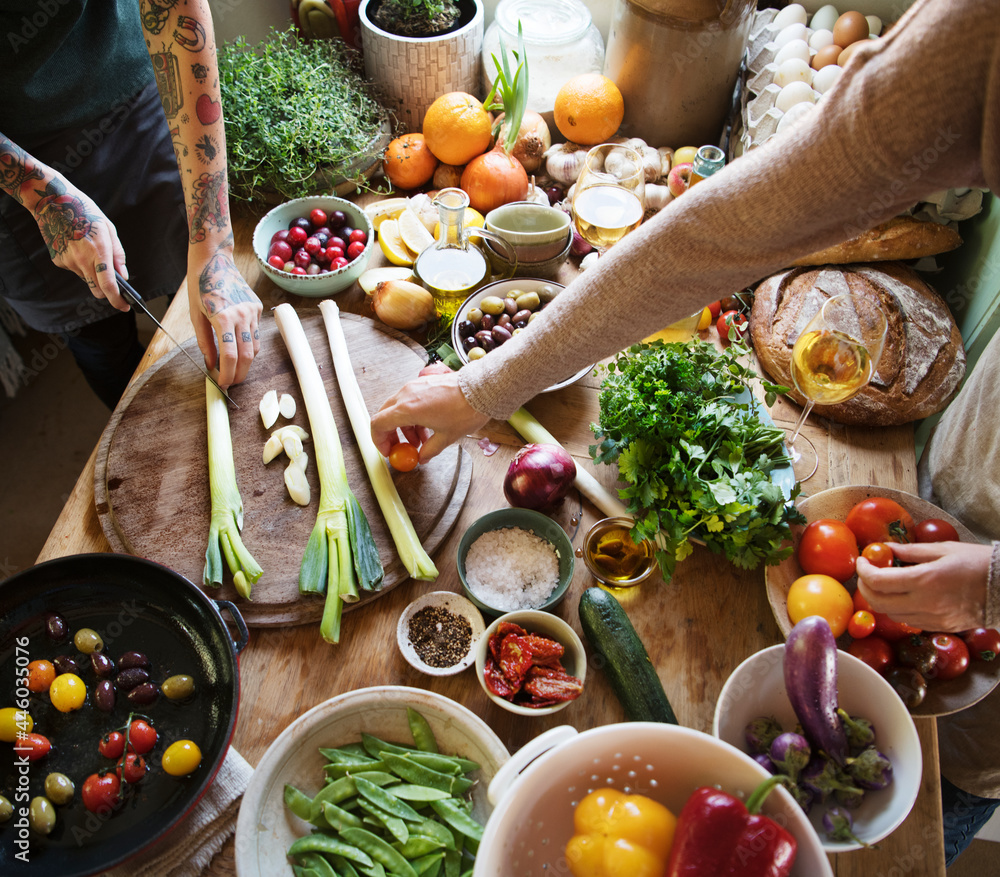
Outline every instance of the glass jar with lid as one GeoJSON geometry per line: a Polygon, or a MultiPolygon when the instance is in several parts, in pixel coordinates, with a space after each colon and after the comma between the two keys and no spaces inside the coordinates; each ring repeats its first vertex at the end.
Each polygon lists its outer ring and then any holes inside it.
{"type": "Polygon", "coordinates": [[[516,70],[517,62],[514,56],[518,46],[518,25],[521,25],[529,71],[529,89],[527,109],[542,113],[550,113],[553,109],[556,95],[563,84],[577,74],[602,71],[604,62],[604,44],[600,32],[592,20],[591,13],[581,0],[500,0],[495,12],[495,17],[485,33],[483,45],[483,94],[489,93],[496,71],[495,57],[500,60],[500,46],[502,42],[511,71],[516,70]]]}

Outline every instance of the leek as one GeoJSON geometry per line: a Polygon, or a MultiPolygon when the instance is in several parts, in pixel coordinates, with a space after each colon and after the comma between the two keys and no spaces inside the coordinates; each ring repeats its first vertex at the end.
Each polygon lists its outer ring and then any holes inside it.
{"type": "Polygon", "coordinates": [[[206,396],[209,476],[211,501],[210,529],[202,581],[207,586],[220,586],[223,578],[222,559],[224,555],[238,594],[250,600],[251,585],[259,580],[263,571],[241,540],[240,533],[243,523],[243,505],[236,479],[232,441],[226,399],[214,382],[206,378],[206,396]]]}
{"type": "Polygon", "coordinates": [[[318,304],[324,321],[341,392],[361,455],[375,494],[403,565],[412,578],[431,581],[437,577],[439,571],[422,546],[396,488],[386,461],[371,439],[370,416],[352,366],[336,303],[328,299],[318,304]]]}
{"type": "Polygon", "coordinates": [[[292,305],[285,302],[274,309],[275,320],[296,372],[309,419],[320,484],[320,495],[316,521],[303,557],[299,577],[299,591],[303,594],[327,594],[320,629],[323,639],[333,644],[339,641],[343,603],[358,601],[358,581],[365,590],[375,590],[382,584],[383,572],[377,549],[365,515],[348,484],[341,442],[323,382],[301,323],[292,305]]]}

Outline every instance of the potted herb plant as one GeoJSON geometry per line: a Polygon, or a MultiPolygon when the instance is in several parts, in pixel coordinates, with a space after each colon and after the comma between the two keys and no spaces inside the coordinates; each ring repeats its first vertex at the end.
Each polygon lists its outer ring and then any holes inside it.
{"type": "Polygon", "coordinates": [[[482,0],[362,0],[359,11],[366,77],[377,87],[383,104],[396,116],[399,126],[405,131],[420,131],[425,110],[439,95],[454,91],[463,91],[479,97],[481,78],[481,56],[485,18],[482,0]]]}

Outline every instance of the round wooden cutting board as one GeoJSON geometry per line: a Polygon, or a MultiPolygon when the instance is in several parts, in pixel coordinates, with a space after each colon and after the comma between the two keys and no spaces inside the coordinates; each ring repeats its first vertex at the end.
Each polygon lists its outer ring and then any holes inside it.
{"type": "MultiPolygon", "coordinates": [[[[109,422],[97,450],[94,497],[101,526],[114,551],[136,555],[164,564],[199,585],[202,581],[210,512],[204,379],[179,349],[172,351],[143,373],[126,393],[109,422]]],[[[248,601],[237,595],[228,572],[222,588],[204,588],[209,595],[236,601],[250,626],[295,625],[320,619],[324,598],[298,595],[299,565],[315,520],[319,489],[313,442],[305,441],[312,498],[309,507],[299,507],[288,498],[283,476],[287,459],[283,454],[265,466],[262,461],[263,444],[272,430],[291,422],[311,431],[292,363],[272,317],[268,313],[261,322],[261,350],[246,381],[228,391],[240,408],[228,407],[237,477],[244,507],[243,542],[264,570],[248,601]],[[292,421],[281,419],[269,430],[265,429],[257,408],[261,398],[270,389],[293,395],[298,408],[292,421]]],[[[433,556],[457,519],[469,489],[473,464],[468,454],[455,445],[410,473],[393,473],[397,489],[425,549],[433,556]]],[[[369,482],[339,391],[321,315],[304,310],[299,315],[324,380],[343,447],[349,483],[368,518],[385,570],[384,587],[380,592],[366,593],[346,610],[367,602],[408,579],[369,482]]],[[[370,413],[377,411],[385,399],[416,374],[425,361],[423,349],[407,337],[361,316],[340,314],[353,365],[370,413]]],[[[198,361],[202,357],[193,338],[183,345],[198,361]]]]}

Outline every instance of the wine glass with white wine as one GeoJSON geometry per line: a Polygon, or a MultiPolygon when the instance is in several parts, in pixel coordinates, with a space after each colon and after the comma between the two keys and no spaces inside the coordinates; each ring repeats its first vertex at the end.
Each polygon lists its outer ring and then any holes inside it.
{"type": "Polygon", "coordinates": [[[876,297],[862,293],[846,293],[829,298],[801,332],[793,346],[790,367],[792,380],[799,391],[806,399],[806,403],[788,441],[788,448],[796,478],[801,482],[811,477],[819,466],[814,446],[799,432],[815,404],[832,405],[847,401],[863,389],[873,377],[883,350],[887,327],[886,315],[876,297]]]}
{"type": "Polygon", "coordinates": [[[572,212],[576,231],[599,252],[603,252],[618,241],[642,222],[645,205],[645,185],[642,158],[636,150],[620,144],[605,143],[593,147],[588,153],[582,169],[575,184],[572,202],[572,212]]]}

